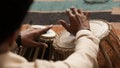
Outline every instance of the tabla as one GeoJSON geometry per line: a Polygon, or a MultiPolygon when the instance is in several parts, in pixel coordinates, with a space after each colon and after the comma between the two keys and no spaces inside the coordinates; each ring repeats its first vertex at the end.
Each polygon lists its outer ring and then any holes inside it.
{"type": "MultiPolygon", "coordinates": [[[[30,61],[34,61],[36,59],[45,59],[50,60],[52,56],[52,50],[53,52],[52,47],[53,39],[55,38],[56,34],[51,28],[50,30],[49,30],[44,34],[40,35],[40,37],[38,37],[37,41],[40,42],[46,43],[48,46],[48,48],[44,47],[34,47],[28,48],[24,47],[20,47],[18,54],[24,57],[28,60],[30,61]]],[[[43,25],[32,25],[28,28],[31,29],[31,28],[34,29],[32,28],[37,29],[42,29],[47,27],[43,25]]]]}
{"type": "MultiPolygon", "coordinates": [[[[91,20],[89,21],[90,23],[90,28],[94,35],[100,39],[102,39],[100,43],[100,51],[98,53],[97,60],[98,58],[98,63],[100,68],[116,68],[120,67],[120,65],[117,63],[120,63],[120,41],[116,34],[114,29],[107,21],[103,20],[91,20]]],[[[75,37],[70,34],[70,33],[65,30],[63,30],[60,34],[55,37],[57,38],[55,38],[53,43],[54,49],[54,58],[55,62],[57,60],[63,60],[67,58],[68,56],[74,52],[75,45],[74,43],[75,37]]]]}

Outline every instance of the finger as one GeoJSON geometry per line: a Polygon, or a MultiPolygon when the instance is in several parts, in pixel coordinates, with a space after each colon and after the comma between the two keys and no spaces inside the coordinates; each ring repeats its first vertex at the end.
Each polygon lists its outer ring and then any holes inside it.
{"type": "Polygon", "coordinates": [[[90,12],[84,12],[83,14],[86,19],[89,19],[90,14],[88,13],[90,12]]]}
{"type": "Polygon", "coordinates": [[[80,20],[82,19],[81,15],[76,15],[77,24],[81,26],[82,21],[80,20]]]}
{"type": "Polygon", "coordinates": [[[74,25],[75,23],[79,24],[76,19],[74,14],[72,12],[73,9],[75,8],[72,9],[71,7],[72,10],[68,9],[66,12],[68,15],[70,21],[70,25],[74,25]]]}
{"type": "Polygon", "coordinates": [[[84,15],[83,11],[79,9],[77,10],[79,14],[84,15]]]}
{"type": "Polygon", "coordinates": [[[79,9],[77,10],[79,14],[81,14],[81,10],[79,9]]]}
{"type": "Polygon", "coordinates": [[[76,15],[75,15],[77,22],[78,25],[81,25],[82,14],[81,16],[82,11],[79,9],[75,9],[72,11],[74,11],[76,15]]]}
{"type": "Polygon", "coordinates": [[[72,13],[75,14],[75,13],[74,9],[76,8],[70,8],[71,11],[72,9],[72,13]]]}
{"type": "Polygon", "coordinates": [[[79,9],[74,9],[73,11],[77,12],[76,13],[75,17],[77,21],[77,24],[80,25],[81,25],[81,21],[82,17],[81,18],[82,14],[81,16],[81,10],[79,9]]]}
{"type": "Polygon", "coordinates": [[[84,15],[87,16],[88,14],[88,12],[84,12],[84,15]]]}
{"type": "Polygon", "coordinates": [[[81,15],[85,16],[84,15],[84,14],[82,10],[81,11],[81,15]]]}
{"type": "Polygon", "coordinates": [[[79,14],[77,10],[78,9],[72,8],[71,7],[71,11],[76,15],[78,15],[79,14]]]}
{"type": "Polygon", "coordinates": [[[88,18],[87,19],[90,17],[90,13],[86,12],[84,15],[88,18]]]}
{"type": "Polygon", "coordinates": [[[39,34],[43,34],[47,32],[48,30],[52,28],[52,26],[49,26],[39,31],[39,34]]]}
{"type": "Polygon", "coordinates": [[[57,21],[67,30],[69,30],[69,25],[63,20],[62,20],[57,21]]]}
{"type": "MultiPolygon", "coordinates": [[[[84,12],[83,11],[83,15],[87,16],[88,14],[88,12],[84,12]]],[[[79,8],[78,10],[77,10],[80,15],[82,12],[79,8]]]]}
{"type": "Polygon", "coordinates": [[[75,16],[74,15],[70,9],[67,9],[66,12],[69,17],[75,16]]]}

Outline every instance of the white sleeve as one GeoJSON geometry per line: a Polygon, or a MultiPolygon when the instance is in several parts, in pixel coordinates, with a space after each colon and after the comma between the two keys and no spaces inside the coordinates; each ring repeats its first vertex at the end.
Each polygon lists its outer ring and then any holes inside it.
{"type": "Polygon", "coordinates": [[[62,61],[53,62],[51,61],[47,62],[49,61],[44,61],[36,60],[35,65],[36,63],[36,68],[98,68],[97,59],[97,54],[99,50],[99,39],[94,36],[91,31],[87,30],[80,30],[76,35],[76,45],[75,52],[69,56],[66,60],[62,61]]]}
{"type": "Polygon", "coordinates": [[[78,32],[76,36],[77,41],[76,39],[76,45],[75,52],[64,61],[69,64],[71,67],[72,68],[97,68],[98,67],[97,60],[97,54],[99,50],[99,39],[95,37],[92,33],[93,32],[91,32],[88,30],[82,30],[78,32]]]}

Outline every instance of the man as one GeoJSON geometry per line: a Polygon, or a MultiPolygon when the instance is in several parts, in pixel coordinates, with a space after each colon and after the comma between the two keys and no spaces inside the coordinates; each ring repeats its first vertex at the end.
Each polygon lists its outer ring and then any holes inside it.
{"type": "Polygon", "coordinates": [[[57,62],[42,60],[37,60],[37,59],[33,62],[29,62],[24,58],[9,51],[9,50],[13,45],[20,31],[20,29],[21,23],[23,19],[26,14],[29,7],[32,2],[32,0],[8,0],[4,2],[2,0],[1,2],[4,6],[4,8],[1,8],[1,11],[3,11],[1,15],[3,21],[0,24],[0,34],[1,32],[0,39],[0,68],[96,68],[98,67],[96,57],[97,57],[97,53],[99,48],[99,39],[93,35],[91,31],[90,30],[88,21],[85,15],[81,11],[74,8],[66,11],[67,15],[68,14],[70,21],[70,25],[66,24],[64,20],[60,20],[59,22],[72,34],[76,36],[76,43],[75,52],[66,59],[63,61],[57,61],[57,62]],[[2,15],[3,14],[5,15],[2,15]]]}

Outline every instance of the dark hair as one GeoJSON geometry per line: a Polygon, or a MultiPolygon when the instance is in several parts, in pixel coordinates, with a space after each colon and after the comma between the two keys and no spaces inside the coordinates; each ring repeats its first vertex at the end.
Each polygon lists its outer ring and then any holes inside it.
{"type": "Polygon", "coordinates": [[[34,0],[3,0],[0,2],[2,6],[0,8],[1,9],[0,12],[1,10],[0,17],[1,15],[0,28],[0,44],[10,37],[19,27],[20,29],[21,23],[22,25],[22,20],[23,20],[26,14],[28,9],[29,9],[30,6],[33,1],[34,0]]]}

